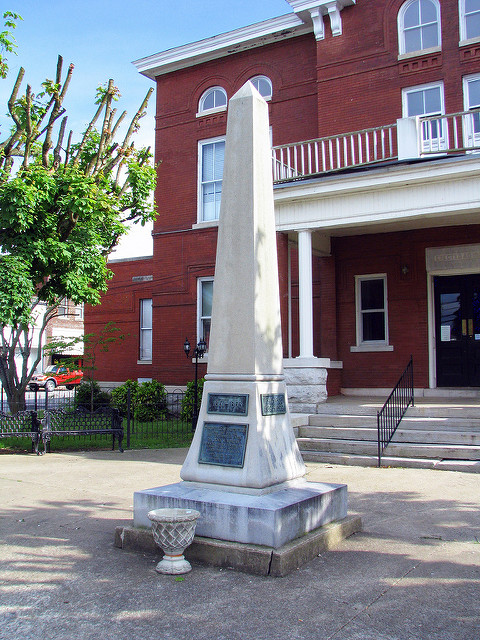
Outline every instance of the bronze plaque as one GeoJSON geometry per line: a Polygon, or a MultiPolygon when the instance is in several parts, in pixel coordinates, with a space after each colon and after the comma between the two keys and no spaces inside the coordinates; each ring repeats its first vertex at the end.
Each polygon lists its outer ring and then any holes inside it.
{"type": "Polygon", "coordinates": [[[262,394],[261,399],[262,415],[266,416],[271,415],[286,414],[286,407],[285,394],[262,394]]]}
{"type": "Polygon", "coordinates": [[[235,415],[242,415],[246,416],[248,413],[248,394],[219,394],[209,393],[208,396],[207,409],[207,413],[212,414],[235,415]]]}
{"type": "Polygon", "coordinates": [[[198,463],[243,468],[245,455],[248,431],[248,424],[233,424],[204,422],[203,428],[198,463]]]}

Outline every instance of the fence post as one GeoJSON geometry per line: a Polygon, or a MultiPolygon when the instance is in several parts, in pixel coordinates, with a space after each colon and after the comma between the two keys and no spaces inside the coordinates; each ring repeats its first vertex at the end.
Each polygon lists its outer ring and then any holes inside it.
{"type": "Polygon", "coordinates": [[[415,397],[414,388],[414,380],[413,359],[413,355],[411,355],[410,362],[410,376],[411,374],[410,382],[412,394],[411,398],[412,400],[412,407],[416,406],[415,405],[415,400],[414,395],[415,397]]]}
{"type": "Polygon", "coordinates": [[[380,417],[380,412],[377,412],[377,439],[378,445],[377,449],[378,453],[378,466],[380,469],[381,465],[381,451],[382,453],[381,444],[381,438],[380,417]]]}
{"type": "Polygon", "coordinates": [[[130,446],[130,441],[131,419],[131,390],[129,386],[127,389],[127,444],[126,442],[127,450],[130,446]]]}

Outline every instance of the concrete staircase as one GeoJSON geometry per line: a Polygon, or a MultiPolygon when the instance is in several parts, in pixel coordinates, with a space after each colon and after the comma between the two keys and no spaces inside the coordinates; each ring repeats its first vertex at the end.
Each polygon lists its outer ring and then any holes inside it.
{"type": "MultiPolygon", "coordinates": [[[[416,398],[415,407],[409,407],[391,442],[382,454],[382,466],[428,468],[480,472],[480,398],[437,398],[416,398]]],[[[293,421],[299,447],[305,461],[370,466],[377,466],[377,437],[376,414],[383,404],[383,399],[340,396],[327,399],[315,415],[295,416],[293,421]]]]}

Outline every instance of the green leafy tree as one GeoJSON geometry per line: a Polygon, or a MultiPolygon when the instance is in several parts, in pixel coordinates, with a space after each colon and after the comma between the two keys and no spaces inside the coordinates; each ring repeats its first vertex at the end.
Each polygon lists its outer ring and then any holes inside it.
{"type": "Polygon", "coordinates": [[[16,21],[22,20],[21,16],[15,13],[9,11],[3,12],[4,29],[0,33],[0,78],[6,78],[9,69],[6,54],[9,53],[14,53],[17,46],[12,32],[16,27],[16,21]]]}
{"type": "Polygon", "coordinates": [[[20,69],[7,105],[13,125],[0,145],[0,378],[11,407],[23,408],[25,389],[41,358],[41,346],[47,325],[56,314],[58,305],[64,297],[75,302],[97,305],[111,275],[106,259],[132,223],[144,224],[155,217],[152,195],[156,174],[149,149],[136,149],[132,141],[146,108],[152,89],[148,93],[130,123],[125,122],[125,134],[120,138],[120,128],[126,117],[125,111],[118,116],[114,103],[119,99],[119,93],[112,80],[97,89],[95,111],[85,131],[75,143],[72,130],[67,136],[67,118],[63,104],[74,70],[73,64],[63,75],[63,60],[59,57],[54,81],[46,79],[40,93],[34,94],[30,86],[20,95],[20,91],[25,71],[20,69]]]}

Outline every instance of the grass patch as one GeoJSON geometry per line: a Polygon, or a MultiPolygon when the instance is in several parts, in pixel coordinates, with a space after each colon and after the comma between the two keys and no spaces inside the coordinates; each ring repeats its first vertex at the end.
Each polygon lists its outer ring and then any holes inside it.
{"type": "MultiPolygon", "coordinates": [[[[188,447],[192,441],[191,421],[176,421],[160,422],[136,422],[131,425],[130,442],[130,449],[154,449],[188,447]]],[[[94,435],[92,436],[52,436],[50,443],[51,451],[71,451],[112,450],[112,435],[94,435]]],[[[0,440],[0,449],[16,452],[31,452],[31,441],[26,438],[6,438],[0,440]]],[[[126,449],[127,441],[127,435],[126,420],[124,420],[124,435],[122,443],[123,448],[126,449]]],[[[116,440],[114,448],[118,449],[118,444],[116,440]]],[[[43,451],[43,445],[40,443],[40,450],[43,451]]]]}

